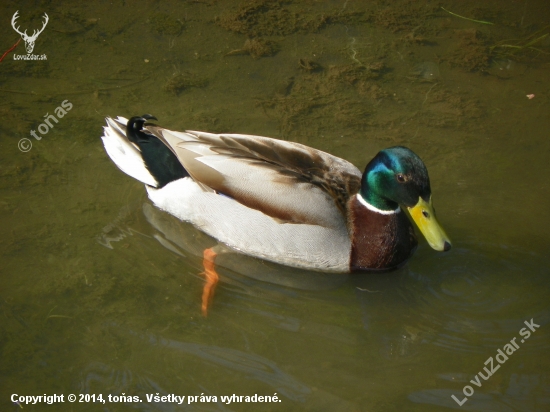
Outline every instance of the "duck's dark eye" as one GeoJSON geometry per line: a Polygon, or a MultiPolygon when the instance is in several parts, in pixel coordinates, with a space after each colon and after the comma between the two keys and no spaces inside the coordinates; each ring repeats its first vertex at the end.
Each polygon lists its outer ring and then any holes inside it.
{"type": "Polygon", "coordinates": [[[396,178],[399,183],[404,183],[406,181],[406,177],[402,174],[400,174],[400,173],[396,175],[396,178]]]}
{"type": "Polygon", "coordinates": [[[429,218],[430,216],[430,215],[426,210],[422,210],[422,213],[425,218],[429,218]]]}

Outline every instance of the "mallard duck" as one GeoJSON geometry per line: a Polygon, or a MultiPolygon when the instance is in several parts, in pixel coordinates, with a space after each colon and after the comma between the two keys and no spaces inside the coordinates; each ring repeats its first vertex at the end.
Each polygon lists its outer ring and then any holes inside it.
{"type": "MultiPolygon", "coordinates": [[[[428,172],[420,157],[406,147],[398,146],[380,151],[368,164],[363,173],[348,161],[302,144],[265,137],[236,134],[216,134],[194,131],[177,132],[160,127],[149,121],[157,120],[152,114],[129,118],[107,118],[102,138],[107,154],[122,171],[144,183],[149,197],[155,206],[196,227],[231,248],[245,254],[289,266],[327,272],[349,272],[392,269],[403,265],[416,249],[417,241],[412,224],[402,208],[406,208],[432,248],[439,251],[450,251],[451,242],[437,221],[433,207],[428,172]]],[[[205,275],[207,279],[203,296],[203,312],[212,294],[218,276],[215,269],[215,250],[209,249],[204,252],[205,275]]]]}

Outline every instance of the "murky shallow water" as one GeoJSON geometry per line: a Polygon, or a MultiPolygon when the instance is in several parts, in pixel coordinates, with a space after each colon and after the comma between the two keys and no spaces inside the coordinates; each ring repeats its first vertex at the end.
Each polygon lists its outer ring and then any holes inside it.
{"type": "MultiPolygon", "coordinates": [[[[464,2],[444,6],[460,15],[496,23],[493,27],[456,18],[432,5],[404,1],[387,3],[334,2],[272,3],[252,11],[239,4],[209,2],[58,5],[42,10],[33,3],[12,1],[3,5],[2,47],[5,51],[18,39],[7,18],[20,9],[20,26],[38,24],[45,10],[51,21],[37,40],[35,53],[48,55],[47,63],[14,61],[11,54],[0,65],[2,129],[0,133],[0,233],[2,286],[0,290],[1,410],[20,409],[10,401],[10,395],[91,394],[140,396],[142,403],[56,404],[55,410],[232,410],[391,411],[395,410],[544,411],[550,409],[548,268],[549,220],[549,61],[544,54],[488,56],[489,48],[508,38],[521,40],[544,30],[550,13],[545,2],[489,2],[483,8],[464,2]],[[410,146],[428,164],[438,217],[455,243],[452,252],[438,255],[423,242],[407,267],[385,275],[331,276],[292,270],[236,255],[225,255],[221,281],[208,319],[200,316],[201,250],[213,240],[151,207],[140,184],[118,171],[105,154],[99,139],[104,116],[154,113],[167,128],[249,133],[291,139],[334,153],[362,168],[378,149],[398,144],[410,146]],[[470,382],[513,338],[520,347],[479,387],[470,382]],[[29,135],[67,99],[74,107],[38,141],[29,135]],[[217,396],[218,402],[153,403],[145,394],[217,396]],[[221,395],[276,395],[281,403],[222,403],[221,395]],[[437,62],[438,77],[427,82],[410,71],[424,62],[437,62]],[[531,318],[540,327],[526,340],[519,332],[531,318]],[[277,43],[251,50],[246,37],[277,43]],[[30,138],[33,148],[24,154],[16,147],[21,138],[30,138]],[[473,392],[461,407],[451,397],[462,400],[468,384],[473,392]]],[[[23,409],[52,410],[43,403],[23,409]]],[[[548,53],[547,42],[536,46],[548,53]]]]}

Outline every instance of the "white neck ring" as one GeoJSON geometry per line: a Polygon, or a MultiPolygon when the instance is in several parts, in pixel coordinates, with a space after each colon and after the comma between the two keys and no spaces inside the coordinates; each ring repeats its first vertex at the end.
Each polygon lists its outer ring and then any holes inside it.
{"type": "Polygon", "coordinates": [[[362,197],[360,193],[357,193],[356,197],[360,203],[368,209],[376,213],[384,215],[390,215],[395,214],[401,212],[401,208],[399,206],[394,210],[382,210],[377,208],[369,203],[362,197]]]}

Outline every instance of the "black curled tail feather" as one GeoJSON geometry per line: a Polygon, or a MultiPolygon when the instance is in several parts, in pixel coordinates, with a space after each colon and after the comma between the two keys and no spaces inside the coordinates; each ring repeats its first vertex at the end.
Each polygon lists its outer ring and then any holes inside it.
{"type": "Polygon", "coordinates": [[[155,136],[143,130],[145,122],[152,119],[157,120],[153,115],[147,114],[130,118],[127,124],[127,136],[130,141],[139,147],[144,162],[148,170],[158,183],[158,189],[173,181],[190,176],[173,152],[159,139],[155,136]]]}

